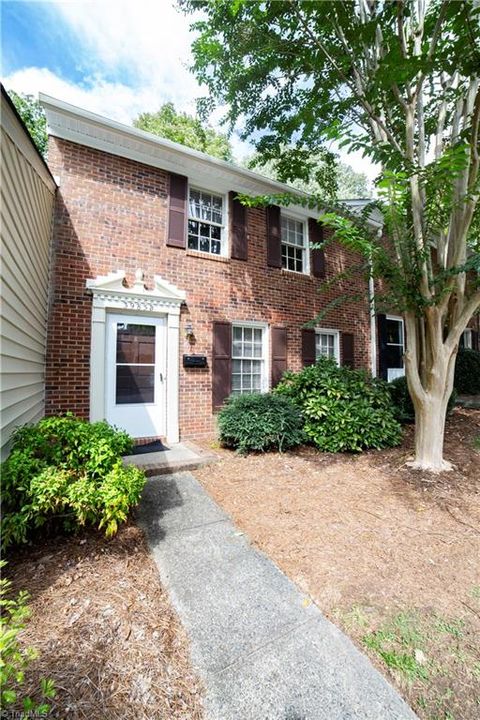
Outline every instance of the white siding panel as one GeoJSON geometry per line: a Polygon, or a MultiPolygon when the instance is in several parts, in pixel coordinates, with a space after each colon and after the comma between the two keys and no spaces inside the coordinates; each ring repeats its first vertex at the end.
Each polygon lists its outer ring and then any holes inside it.
{"type": "Polygon", "coordinates": [[[39,419],[44,414],[46,336],[49,282],[50,244],[55,187],[53,180],[32,147],[20,123],[2,95],[2,175],[1,232],[2,254],[1,281],[2,285],[1,330],[1,369],[2,375],[0,387],[1,417],[1,444],[2,458],[7,454],[9,437],[16,426],[39,419]]]}

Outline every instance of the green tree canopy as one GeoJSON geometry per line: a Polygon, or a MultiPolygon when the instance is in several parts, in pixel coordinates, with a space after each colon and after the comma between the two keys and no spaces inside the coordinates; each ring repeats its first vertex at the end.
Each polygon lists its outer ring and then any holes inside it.
{"type": "Polygon", "coordinates": [[[226,134],[219,133],[195,117],[183,112],[177,112],[173,103],[166,103],[155,113],[142,113],[133,122],[134,126],[140,129],[181,144],[221,159],[229,161],[233,160],[232,148],[226,134]]]}
{"type": "MultiPolygon", "coordinates": [[[[326,163],[323,156],[318,156],[312,170],[308,181],[300,179],[290,179],[291,187],[314,195],[325,196],[334,195],[337,199],[369,198],[373,195],[365,174],[356,172],[347,164],[340,162],[335,162],[331,164],[326,163]]],[[[283,181],[285,177],[278,171],[276,160],[268,160],[264,161],[260,153],[256,152],[245,160],[244,164],[249,168],[275,180],[283,181]]]]}
{"type": "Polygon", "coordinates": [[[14,104],[16,109],[27,128],[36,146],[43,157],[46,157],[48,139],[45,113],[39,102],[31,95],[19,94],[12,90],[8,90],[8,94],[14,104]]]}
{"type": "Polygon", "coordinates": [[[404,315],[407,330],[406,375],[416,414],[416,468],[445,470],[442,454],[446,408],[453,386],[453,373],[460,335],[480,305],[479,271],[480,267],[479,197],[480,193],[480,4],[475,0],[339,0],[335,2],[220,0],[180,0],[186,12],[203,13],[193,26],[198,34],[193,44],[193,72],[210,93],[199,106],[206,115],[216,103],[227,108],[226,123],[243,122],[243,139],[251,138],[265,161],[273,161],[285,180],[309,180],[316,156],[325,155],[332,141],[351,150],[359,150],[382,168],[379,205],[386,223],[387,239],[382,241],[369,230],[367,223],[332,211],[323,220],[335,228],[336,237],[363,254],[375,274],[387,280],[392,305],[404,315]]]}

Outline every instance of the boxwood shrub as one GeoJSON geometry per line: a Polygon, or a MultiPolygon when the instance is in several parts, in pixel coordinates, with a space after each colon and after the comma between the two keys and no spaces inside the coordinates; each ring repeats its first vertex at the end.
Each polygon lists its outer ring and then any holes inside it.
{"type": "Polygon", "coordinates": [[[459,348],[456,361],[454,383],[454,387],[459,394],[480,394],[480,352],[472,349],[463,348],[459,348]]]}
{"type": "Polygon", "coordinates": [[[231,396],[218,416],[218,424],[220,439],[224,446],[237,449],[241,453],[257,451],[277,450],[281,451],[304,442],[302,427],[303,423],[300,411],[288,398],[270,394],[245,394],[236,396],[231,396]]]}
{"type": "Polygon", "coordinates": [[[145,482],[145,474],[133,466],[124,467],[121,457],[132,449],[132,441],[127,434],[112,427],[105,422],[90,423],[70,414],[62,417],[43,418],[37,424],[20,427],[13,435],[11,453],[2,466],[2,485],[3,503],[2,538],[4,545],[26,542],[41,526],[46,530],[72,530],[87,524],[103,528],[107,536],[113,535],[121,522],[127,519],[130,508],[138,502],[145,482]]]}
{"type": "Polygon", "coordinates": [[[304,419],[304,431],[307,438],[323,451],[335,452],[352,451],[357,452],[367,448],[381,448],[398,444],[401,439],[401,427],[394,414],[386,383],[370,377],[363,371],[340,367],[331,358],[320,358],[315,365],[310,366],[297,373],[286,372],[275,391],[278,395],[290,398],[300,410],[304,419]]]}
{"type": "MultiPolygon", "coordinates": [[[[415,419],[414,407],[408,389],[407,382],[405,377],[400,377],[388,383],[388,389],[393,403],[395,414],[400,423],[404,424],[413,423],[415,419]]],[[[456,390],[454,389],[450,397],[447,408],[447,414],[453,410],[456,400],[456,390]]]]}

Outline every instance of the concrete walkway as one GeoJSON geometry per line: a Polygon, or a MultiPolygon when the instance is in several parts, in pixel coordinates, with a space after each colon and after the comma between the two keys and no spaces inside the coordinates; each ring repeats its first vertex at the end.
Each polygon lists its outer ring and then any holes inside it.
{"type": "Polygon", "coordinates": [[[174,606],[191,640],[192,661],[206,687],[206,720],[411,720],[416,717],[395,691],[342,632],[324,618],[318,608],[266,557],[250,545],[247,538],[237,530],[230,519],[213,501],[189,472],[149,479],[146,486],[139,512],[140,523],[145,530],[164,585],[168,588],[174,606]]]}
{"type": "Polygon", "coordinates": [[[144,454],[136,454],[122,457],[125,464],[133,464],[143,470],[148,477],[172,473],[183,470],[190,469],[194,469],[204,465],[209,464],[218,460],[218,456],[212,451],[207,450],[189,441],[182,442],[166,446],[164,450],[156,452],[152,452],[144,454]]]}

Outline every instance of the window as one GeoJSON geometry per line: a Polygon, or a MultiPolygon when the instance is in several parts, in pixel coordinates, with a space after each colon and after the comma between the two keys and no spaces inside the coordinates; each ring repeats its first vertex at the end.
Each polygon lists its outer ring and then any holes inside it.
{"type": "Polygon", "coordinates": [[[281,239],[282,267],[285,269],[298,272],[308,272],[307,254],[306,249],[307,242],[304,222],[295,219],[282,214],[281,219],[281,239]]]}
{"type": "Polygon", "coordinates": [[[232,394],[259,393],[267,389],[266,377],[266,328],[257,326],[233,325],[232,330],[232,394]]]}
{"type": "Polygon", "coordinates": [[[472,329],[468,328],[464,330],[460,339],[460,347],[469,348],[467,349],[472,349],[472,329]]]}
{"type": "Polygon", "coordinates": [[[404,364],[403,357],[405,348],[404,345],[404,327],[402,318],[386,316],[386,339],[387,375],[388,382],[404,374],[404,364]]]}
{"type": "Polygon", "coordinates": [[[188,214],[188,248],[190,249],[217,255],[224,255],[224,239],[225,229],[224,206],[224,197],[190,187],[189,193],[188,214]]]}
{"type": "Polygon", "coordinates": [[[315,344],[316,358],[323,356],[334,358],[339,364],[339,331],[335,330],[328,330],[318,329],[315,334],[315,344]]]}

